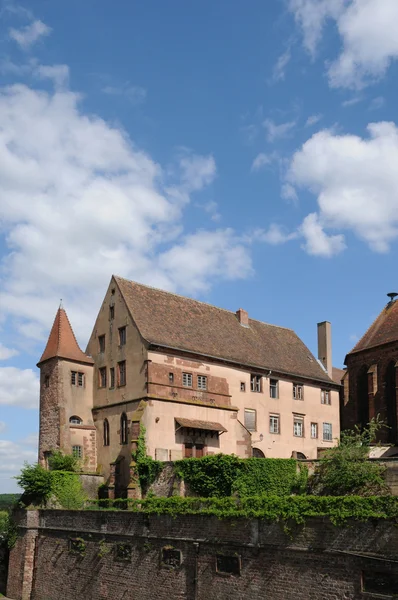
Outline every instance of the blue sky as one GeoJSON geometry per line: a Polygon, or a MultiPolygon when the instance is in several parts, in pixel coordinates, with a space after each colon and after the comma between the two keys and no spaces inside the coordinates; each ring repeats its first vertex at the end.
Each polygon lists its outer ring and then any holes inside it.
{"type": "Polygon", "coordinates": [[[38,361],[61,297],[83,349],[112,272],[234,310],[243,306],[253,318],[293,328],[316,353],[316,323],[324,319],[332,321],[334,364],[342,367],[345,355],[385,304],[387,292],[396,291],[395,263],[398,213],[397,36],[398,3],[394,0],[249,0],[245,3],[223,0],[118,1],[117,5],[102,0],[32,1],[26,5],[8,0],[0,5],[0,333],[0,492],[16,489],[12,478],[25,460],[35,461],[38,424],[38,361]]]}

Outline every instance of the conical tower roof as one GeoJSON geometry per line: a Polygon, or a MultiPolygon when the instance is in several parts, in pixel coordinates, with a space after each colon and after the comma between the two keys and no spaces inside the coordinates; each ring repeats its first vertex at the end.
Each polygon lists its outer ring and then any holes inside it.
{"type": "Polygon", "coordinates": [[[60,307],[57,312],[48,340],[46,347],[39,361],[38,366],[45,361],[55,357],[61,358],[82,363],[95,364],[92,358],[83,353],[78,344],[66,313],[64,309],[60,307]]]}

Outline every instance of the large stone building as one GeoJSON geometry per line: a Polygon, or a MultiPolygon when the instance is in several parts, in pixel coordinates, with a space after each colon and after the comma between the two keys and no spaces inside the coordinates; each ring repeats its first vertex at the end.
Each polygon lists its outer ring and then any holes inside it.
{"type": "Polygon", "coordinates": [[[49,453],[57,447],[80,457],[86,470],[103,473],[112,490],[116,487],[117,494],[129,489],[134,493],[134,465],[130,459],[142,424],[145,428],[147,451],[151,457],[165,461],[220,452],[246,457],[250,456],[315,458],[320,450],[331,446],[339,435],[339,384],[332,380],[330,323],[318,324],[319,362],[292,330],[263,323],[249,318],[247,312],[241,309],[234,313],[208,304],[142,285],[113,276],[98,315],[85,353],[79,348],[64,309],[59,309],[44,352],[38,364],[41,372],[39,460],[45,465],[49,453]]]}
{"type": "Polygon", "coordinates": [[[344,399],[341,414],[342,429],[352,429],[356,424],[366,425],[370,420],[378,415],[388,426],[379,432],[379,441],[383,443],[381,450],[386,456],[398,453],[396,446],[398,445],[397,415],[398,363],[398,302],[393,298],[398,294],[389,294],[390,300],[356,345],[347,355],[345,361],[347,370],[343,378],[344,392],[344,399]],[[388,449],[384,444],[390,445],[388,449]]]}

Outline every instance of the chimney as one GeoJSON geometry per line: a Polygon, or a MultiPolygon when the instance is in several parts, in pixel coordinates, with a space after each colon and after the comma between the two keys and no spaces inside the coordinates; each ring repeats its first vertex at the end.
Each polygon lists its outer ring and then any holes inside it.
{"type": "Polygon", "coordinates": [[[329,376],[332,377],[332,352],[331,329],[331,322],[325,321],[317,324],[318,340],[318,358],[321,362],[325,368],[329,376]]]}
{"type": "Polygon", "coordinates": [[[236,311],[236,315],[240,324],[245,327],[249,327],[249,319],[247,311],[244,311],[246,310],[240,308],[236,311]]]}

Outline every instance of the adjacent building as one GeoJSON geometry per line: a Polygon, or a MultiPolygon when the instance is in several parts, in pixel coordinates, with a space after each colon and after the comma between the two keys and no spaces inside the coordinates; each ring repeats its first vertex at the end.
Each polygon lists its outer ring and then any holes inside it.
{"type": "Polygon", "coordinates": [[[318,324],[318,361],[292,330],[251,319],[243,308],[232,312],[208,304],[112,276],[85,352],[79,348],[64,308],[59,309],[44,352],[38,364],[41,372],[39,460],[45,465],[49,453],[57,448],[74,453],[82,460],[85,469],[103,473],[111,489],[120,494],[127,490],[133,496],[135,471],[131,458],[141,427],[145,427],[147,453],[162,462],[222,452],[240,456],[316,458],[321,450],[332,446],[339,435],[339,374],[332,369],[330,322],[318,324]]]}

